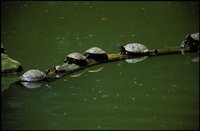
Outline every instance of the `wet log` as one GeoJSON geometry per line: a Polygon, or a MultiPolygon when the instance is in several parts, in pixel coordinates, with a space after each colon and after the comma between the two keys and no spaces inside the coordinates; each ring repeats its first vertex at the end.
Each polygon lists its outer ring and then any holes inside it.
{"type": "MultiPolygon", "coordinates": [[[[104,64],[105,63],[117,61],[124,60],[126,59],[126,55],[122,55],[119,53],[115,53],[113,54],[108,54],[108,61],[106,62],[97,62],[93,60],[90,60],[88,65],[84,67],[79,67],[71,64],[70,66],[70,64],[66,64],[60,65],[61,67],[62,65],[65,70],[66,71],[60,71],[62,72],[54,71],[56,70],[52,68],[45,78],[46,79],[50,80],[60,78],[66,75],[68,75],[74,73],[78,71],[86,68],[89,67],[100,64],[104,64]]],[[[175,46],[171,47],[161,48],[157,49],[156,57],[157,56],[165,55],[176,54],[181,54],[180,47],[178,46],[175,46]]],[[[189,52],[193,52],[188,48],[190,47],[187,47],[184,49],[185,53],[189,52]]]]}

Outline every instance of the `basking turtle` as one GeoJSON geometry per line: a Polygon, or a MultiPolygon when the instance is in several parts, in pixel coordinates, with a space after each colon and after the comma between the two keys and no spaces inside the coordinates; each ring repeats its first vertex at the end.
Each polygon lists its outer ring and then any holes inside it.
{"type": "MultiPolygon", "coordinates": [[[[189,34],[187,35],[185,40],[181,42],[180,47],[182,50],[185,46],[185,44],[189,45],[189,46],[192,52],[193,51],[198,51],[199,53],[200,48],[199,33],[192,33],[194,34],[189,34]]],[[[184,53],[183,51],[182,53],[184,53]]]]}
{"type": "Polygon", "coordinates": [[[26,72],[21,76],[19,78],[20,81],[25,81],[29,82],[38,81],[42,80],[50,71],[50,69],[47,69],[47,70],[43,72],[39,70],[35,69],[31,70],[29,70],[26,72]]]}
{"type": "Polygon", "coordinates": [[[147,56],[151,56],[149,55],[154,56],[155,56],[157,52],[157,50],[153,50],[151,51],[145,46],[141,44],[137,43],[132,43],[128,44],[124,46],[122,45],[118,45],[118,46],[120,49],[121,54],[123,55],[127,55],[128,59],[130,57],[147,56]]]}
{"type": "Polygon", "coordinates": [[[86,66],[88,64],[86,60],[86,57],[78,52],[75,52],[68,54],[64,61],[65,63],[68,62],[69,64],[73,64],[73,63],[79,66],[86,66]]]}
{"type": "Polygon", "coordinates": [[[105,51],[98,47],[91,47],[93,48],[89,48],[89,49],[85,51],[86,52],[82,54],[85,55],[87,59],[94,59],[96,61],[100,62],[104,62],[108,61],[108,57],[105,51]]]}

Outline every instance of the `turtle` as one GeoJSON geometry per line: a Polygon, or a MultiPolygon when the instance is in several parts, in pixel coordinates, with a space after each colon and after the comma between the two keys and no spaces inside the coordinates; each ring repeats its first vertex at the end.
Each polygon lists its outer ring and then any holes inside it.
{"type": "Polygon", "coordinates": [[[98,62],[104,62],[108,61],[108,56],[105,51],[98,47],[92,47],[88,49],[82,54],[85,55],[87,59],[92,59],[98,62]]]}
{"type": "Polygon", "coordinates": [[[129,58],[130,58],[134,56],[134,57],[145,56],[155,56],[157,52],[157,50],[155,49],[150,51],[147,47],[141,44],[137,43],[130,43],[124,46],[120,44],[118,44],[118,46],[120,49],[120,51],[122,55],[126,55],[128,59],[129,58]]]}
{"type": "Polygon", "coordinates": [[[37,69],[31,69],[33,70],[29,70],[26,72],[21,76],[19,78],[20,81],[31,82],[35,81],[39,81],[43,79],[50,71],[50,69],[47,69],[47,70],[43,72],[37,69]]]}
{"type": "Polygon", "coordinates": [[[73,64],[73,63],[79,66],[86,66],[88,64],[86,60],[86,57],[82,54],[78,52],[74,52],[69,54],[68,54],[64,60],[64,63],[73,64]]]}
{"type": "MultiPolygon", "coordinates": [[[[186,36],[185,40],[181,42],[180,47],[181,49],[185,48],[186,43],[190,48],[190,50],[196,52],[194,51],[198,51],[199,53],[200,48],[199,33],[200,32],[196,33],[186,35],[186,36]]],[[[183,51],[182,53],[184,53],[183,51]]]]}

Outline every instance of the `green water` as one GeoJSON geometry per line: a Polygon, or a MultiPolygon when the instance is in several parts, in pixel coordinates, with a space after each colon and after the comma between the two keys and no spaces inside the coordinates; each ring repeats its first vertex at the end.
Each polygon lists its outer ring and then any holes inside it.
{"type": "MultiPolygon", "coordinates": [[[[40,88],[30,89],[16,83],[10,84],[14,80],[20,75],[1,77],[1,89],[2,129],[199,129],[199,63],[190,61],[194,58],[198,56],[197,52],[184,55],[180,54],[148,58],[143,61],[134,64],[130,64],[122,61],[99,65],[89,68],[91,70],[102,68],[101,72],[91,73],[86,69],[80,72],[82,75],[75,77],[66,76],[60,79],[48,83],[44,83],[40,88]]],[[[108,53],[113,53],[118,52],[116,45],[120,43],[125,44],[133,42],[137,42],[146,45],[149,49],[166,47],[178,45],[185,38],[186,34],[191,33],[199,32],[199,2],[115,2],[97,1],[89,2],[85,1],[79,2],[61,2],[49,1],[32,2],[12,1],[12,2],[1,2],[1,41],[6,49],[9,56],[21,62],[25,70],[34,69],[38,69],[43,70],[57,64],[62,64],[65,56],[69,53],[76,51],[83,52],[90,47],[95,46],[101,47],[108,53]]]]}

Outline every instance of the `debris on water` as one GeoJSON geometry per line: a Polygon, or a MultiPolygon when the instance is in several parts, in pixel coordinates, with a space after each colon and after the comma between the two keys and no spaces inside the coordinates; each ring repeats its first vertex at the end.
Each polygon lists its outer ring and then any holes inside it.
{"type": "Polygon", "coordinates": [[[107,94],[105,94],[100,97],[104,98],[110,96],[107,94]]]}
{"type": "Polygon", "coordinates": [[[84,98],[84,101],[87,101],[87,98],[84,98]]]}
{"type": "Polygon", "coordinates": [[[172,87],[176,87],[175,83],[174,85],[173,83],[172,87]]]}
{"type": "Polygon", "coordinates": [[[93,37],[93,34],[89,34],[89,37],[93,37]]]}
{"type": "Polygon", "coordinates": [[[116,96],[119,97],[119,94],[117,92],[116,96]]]}
{"type": "Polygon", "coordinates": [[[146,97],[150,96],[148,95],[150,94],[146,94],[146,97]]]}
{"type": "Polygon", "coordinates": [[[109,18],[101,17],[103,18],[99,18],[102,20],[107,20],[109,18]]]}
{"type": "Polygon", "coordinates": [[[120,107],[118,106],[114,106],[113,109],[118,109],[120,107]]]}
{"type": "Polygon", "coordinates": [[[98,82],[100,82],[100,79],[95,80],[98,82]]]}
{"type": "Polygon", "coordinates": [[[154,114],[153,119],[156,119],[156,115],[155,116],[154,114]]]}
{"type": "Polygon", "coordinates": [[[132,100],[135,101],[135,98],[133,96],[132,100]]]}
{"type": "Polygon", "coordinates": [[[136,35],[132,34],[130,35],[133,37],[136,35]]]}
{"type": "Polygon", "coordinates": [[[96,100],[95,96],[93,99],[94,100],[96,100]]]}
{"type": "Polygon", "coordinates": [[[63,15],[62,17],[61,15],[60,19],[64,19],[63,15]]]}
{"type": "Polygon", "coordinates": [[[98,91],[98,93],[102,93],[102,91],[98,91]]]}
{"type": "Polygon", "coordinates": [[[72,95],[76,95],[76,93],[72,93],[72,95]]]}
{"type": "Polygon", "coordinates": [[[168,97],[166,96],[161,97],[164,99],[165,99],[168,97]]]}
{"type": "Polygon", "coordinates": [[[136,80],[134,83],[135,84],[137,84],[136,80]]]}
{"type": "Polygon", "coordinates": [[[63,114],[64,116],[68,114],[66,113],[65,111],[63,114]]]}
{"type": "Polygon", "coordinates": [[[66,79],[62,80],[65,81],[69,81],[66,79]]]}
{"type": "Polygon", "coordinates": [[[70,86],[71,89],[75,87],[71,86],[70,86]]]}
{"type": "Polygon", "coordinates": [[[123,64],[121,62],[117,64],[117,66],[121,66],[123,64]]]}
{"type": "Polygon", "coordinates": [[[142,86],[144,84],[140,83],[139,82],[138,86],[142,86]]]}
{"type": "Polygon", "coordinates": [[[98,125],[97,128],[102,128],[101,125],[98,125]]]}

